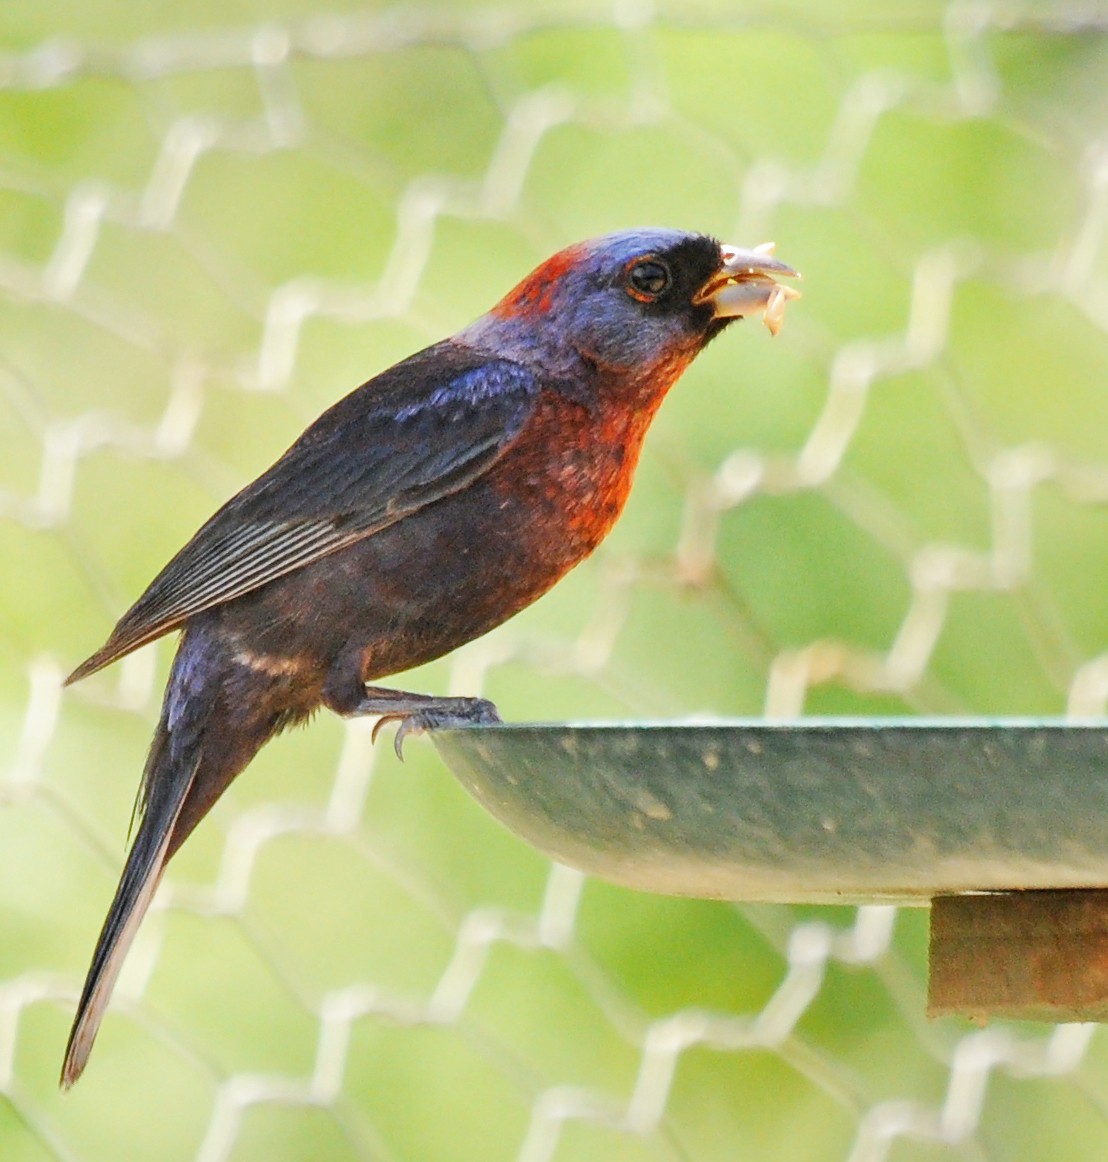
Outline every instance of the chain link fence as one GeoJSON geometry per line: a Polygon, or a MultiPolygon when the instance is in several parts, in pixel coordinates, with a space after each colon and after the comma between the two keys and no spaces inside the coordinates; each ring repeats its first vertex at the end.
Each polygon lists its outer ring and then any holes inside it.
{"type": "Polygon", "coordinates": [[[63,1098],[55,1082],[77,989],[122,861],[127,822],[171,647],[162,642],[62,696],[60,681],[215,506],[268,464],[323,407],[379,369],[470,320],[557,246],[634,223],[701,228],[746,245],[772,238],[807,281],[778,341],[748,323],[711,347],[673,393],[654,428],[627,515],[603,549],[540,603],[483,640],[405,680],[413,688],[491,696],[512,720],[822,713],[1102,714],[1108,697],[1108,11],[1099,3],[756,4],[726,0],[315,6],[303,0],[33,5],[16,0],[0,16],[0,752],[0,1153],[6,1162],[61,1159],[704,1162],[719,1160],[1032,1162],[1102,1156],[1108,1145],[1108,1045],[1094,1028],[924,1021],[926,917],[920,910],[751,907],[639,896],[554,867],[505,833],[464,796],[425,743],[410,744],[404,767],[359,724],[324,718],[268,747],[182,851],[134,947],[86,1078],[63,1098]]]}

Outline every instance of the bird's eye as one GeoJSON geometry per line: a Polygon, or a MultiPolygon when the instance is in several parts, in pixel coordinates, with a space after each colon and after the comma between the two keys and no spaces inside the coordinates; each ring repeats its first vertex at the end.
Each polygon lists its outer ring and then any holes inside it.
{"type": "Polygon", "coordinates": [[[627,273],[629,291],[634,297],[648,301],[655,300],[663,294],[671,283],[671,276],[667,267],[655,258],[634,264],[627,273]]]}

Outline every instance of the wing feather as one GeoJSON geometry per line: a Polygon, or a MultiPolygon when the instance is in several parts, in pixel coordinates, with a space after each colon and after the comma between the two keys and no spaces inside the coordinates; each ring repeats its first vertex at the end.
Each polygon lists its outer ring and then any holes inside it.
{"type": "Polygon", "coordinates": [[[221,508],[171,560],[119,622],[107,643],[73,672],[68,681],[74,682],[176,627],[195,614],[238,597],[374,533],[430,503],[461,488],[485,471],[515,438],[532,409],[541,388],[536,377],[524,367],[448,340],[421,352],[365,384],[325,412],[270,469],[221,508]]]}

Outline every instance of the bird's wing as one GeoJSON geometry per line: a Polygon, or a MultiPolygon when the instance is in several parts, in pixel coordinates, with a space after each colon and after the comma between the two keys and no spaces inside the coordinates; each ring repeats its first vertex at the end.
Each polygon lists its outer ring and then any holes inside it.
{"type": "Polygon", "coordinates": [[[530,414],[541,387],[528,369],[446,340],[414,356],[363,385],[324,413],[270,469],[222,507],[165,567],[117,625],[107,643],[73,672],[68,682],[83,678],[204,610],[233,599],[365,537],[466,485],[488,468],[514,439],[530,414]]]}

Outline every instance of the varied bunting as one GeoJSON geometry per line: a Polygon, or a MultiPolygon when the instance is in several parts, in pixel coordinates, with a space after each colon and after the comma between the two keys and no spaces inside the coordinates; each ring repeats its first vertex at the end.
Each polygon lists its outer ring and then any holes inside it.
{"type": "Polygon", "coordinates": [[[494,705],[479,698],[439,698],[366,685],[439,657],[489,630],[535,600],[598,545],[624,506],[646,429],[666,392],[699,351],[734,319],[760,310],[775,331],[789,292],[774,279],[796,273],[771,256],[771,245],[743,251],[702,235],[662,229],[635,229],[576,244],[551,257],[475,323],[376,376],[330,408],[260,477],[225,504],[163,569],[115,628],[107,643],[69,676],[75,682],[172,629],[183,630],[138,794],[139,826],[91,962],[67,1048],[60,1081],[68,1088],[82,1073],[123,959],[168,862],[218,797],[267,740],[324,705],[341,715],[373,715],[398,722],[397,749],[406,733],[445,725],[499,722],[494,705]]]}

